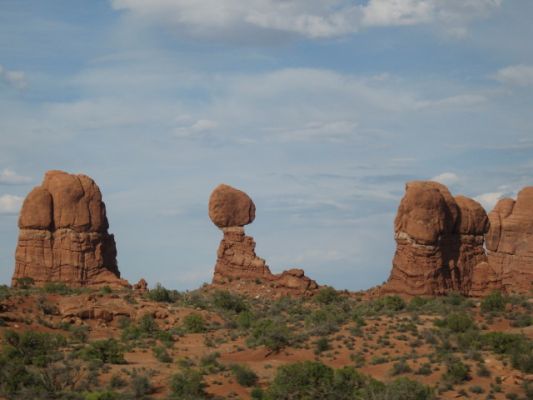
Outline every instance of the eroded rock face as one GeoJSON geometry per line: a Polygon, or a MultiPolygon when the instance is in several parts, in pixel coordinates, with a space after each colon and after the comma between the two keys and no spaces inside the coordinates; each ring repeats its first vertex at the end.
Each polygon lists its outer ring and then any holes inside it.
{"type": "Polygon", "coordinates": [[[509,293],[528,293],[533,287],[533,186],[523,188],[519,193],[516,200],[508,198],[500,200],[489,214],[490,228],[486,236],[486,245],[488,256],[488,262],[500,279],[503,290],[509,293]]]}
{"type": "Polygon", "coordinates": [[[16,287],[20,278],[32,278],[37,286],[49,282],[61,282],[73,286],[104,286],[121,287],[129,284],[121,279],[116,260],[116,248],[114,236],[108,233],[108,224],[105,207],[99,188],[92,179],[84,175],[74,175],[61,171],[49,171],[45,175],[42,185],[35,188],[29,193],[23,204],[19,219],[19,235],[15,258],[15,270],[11,284],[16,287]]]}
{"type": "Polygon", "coordinates": [[[478,280],[489,273],[483,265],[477,272],[477,265],[487,261],[483,247],[484,235],[488,229],[488,218],[482,206],[474,200],[461,196],[453,197],[444,185],[428,181],[414,181],[406,184],[406,192],[400,204],[395,221],[395,236],[397,247],[393,261],[393,266],[389,280],[383,288],[383,292],[411,295],[441,295],[453,291],[468,294],[473,285],[479,290],[487,290],[478,280]]]}
{"type": "Polygon", "coordinates": [[[255,217],[255,205],[249,196],[245,193],[226,185],[219,185],[212,193],[209,203],[209,215],[214,224],[221,228],[224,236],[219,246],[213,279],[213,284],[220,285],[231,285],[233,289],[250,292],[249,287],[266,283],[272,288],[290,293],[303,294],[318,289],[318,284],[304,275],[303,269],[292,269],[277,275],[272,274],[264,259],[257,256],[255,252],[255,242],[253,238],[246,235],[243,226],[252,222],[255,217]],[[237,286],[232,283],[239,282],[237,286]]]}

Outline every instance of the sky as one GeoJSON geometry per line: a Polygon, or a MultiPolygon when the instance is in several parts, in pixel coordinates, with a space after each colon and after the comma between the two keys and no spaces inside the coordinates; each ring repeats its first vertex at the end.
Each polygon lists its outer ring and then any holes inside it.
{"type": "Polygon", "coordinates": [[[144,276],[152,287],[156,282],[180,290],[193,289],[211,280],[221,233],[207,217],[209,193],[221,182],[248,192],[257,206],[256,219],[245,231],[257,241],[256,253],[266,260],[274,273],[297,266],[320,283],[351,290],[366,289],[387,280],[394,252],[393,219],[408,180],[431,179],[445,183],[454,195],[461,194],[475,198],[489,211],[500,197],[515,196],[522,186],[533,185],[533,2],[529,0],[92,0],[0,0],[0,284],[9,284],[14,265],[18,213],[24,197],[52,169],[88,174],[99,184],[107,207],[110,231],[115,234],[121,275],[133,283],[144,276]]]}

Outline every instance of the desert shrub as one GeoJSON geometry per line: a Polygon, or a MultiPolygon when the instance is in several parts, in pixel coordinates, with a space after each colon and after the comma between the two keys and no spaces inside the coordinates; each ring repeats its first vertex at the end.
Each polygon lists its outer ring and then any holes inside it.
{"type": "Polygon", "coordinates": [[[312,399],[327,398],[333,387],[334,373],[333,369],[319,362],[305,361],[283,366],[278,369],[272,383],[266,392],[266,399],[278,400],[287,399],[312,399]]]}
{"type": "Polygon", "coordinates": [[[17,287],[18,287],[21,289],[29,289],[29,288],[34,286],[34,279],[30,277],[21,277],[23,278],[18,278],[16,279],[17,283],[17,287]]]}
{"type": "Polygon", "coordinates": [[[62,358],[62,354],[57,351],[66,345],[66,339],[62,335],[34,332],[36,331],[26,331],[20,334],[14,331],[6,331],[4,335],[5,345],[3,351],[4,356],[9,360],[19,360],[25,365],[45,366],[52,362],[62,358]]]}
{"type": "Polygon", "coordinates": [[[165,348],[161,346],[156,346],[152,348],[152,351],[157,360],[164,363],[170,363],[172,362],[172,358],[165,348]]]}
{"type": "Polygon", "coordinates": [[[262,400],[264,397],[264,391],[259,387],[253,388],[250,394],[252,399],[255,400],[262,400]]]}
{"type": "Polygon", "coordinates": [[[325,337],[320,337],[316,342],[315,350],[315,354],[319,354],[330,349],[331,348],[329,342],[329,340],[325,337]]]}
{"type": "Polygon", "coordinates": [[[466,332],[467,330],[475,328],[475,324],[473,320],[469,314],[465,312],[452,312],[443,319],[435,321],[435,324],[439,327],[446,328],[455,333],[466,332]]]}
{"type": "Polygon", "coordinates": [[[179,300],[182,297],[178,291],[172,290],[167,289],[158,282],[155,287],[147,292],[145,296],[150,300],[158,302],[162,302],[173,303],[179,300]]]}
{"type": "Polygon", "coordinates": [[[88,361],[94,360],[98,360],[104,363],[119,364],[124,364],[127,362],[124,358],[124,351],[121,345],[114,339],[108,339],[104,340],[99,340],[91,343],[83,349],[81,350],[80,357],[88,361]]]}
{"type": "Polygon", "coordinates": [[[231,311],[236,313],[240,313],[247,310],[249,308],[246,302],[243,297],[236,294],[231,293],[228,291],[219,290],[213,293],[213,303],[216,308],[227,311],[231,311]]]}
{"type": "Polygon", "coordinates": [[[214,352],[201,357],[200,362],[201,371],[206,374],[210,374],[220,372],[226,368],[217,360],[221,357],[219,352],[214,352]]]}
{"type": "Polygon", "coordinates": [[[358,399],[393,400],[428,400],[433,398],[431,390],[424,385],[405,378],[398,379],[387,385],[384,384],[358,372],[354,367],[346,367],[335,370],[319,362],[306,361],[287,365],[278,368],[274,380],[265,393],[264,399],[275,400],[293,399],[298,400],[327,399],[344,400],[358,399]]]}
{"type": "Polygon", "coordinates": [[[394,376],[407,373],[412,372],[411,368],[408,364],[405,359],[402,359],[397,362],[393,364],[393,367],[391,371],[391,375],[394,376]]]}
{"type": "Polygon", "coordinates": [[[113,289],[110,286],[106,285],[100,288],[100,293],[104,295],[110,294],[113,293],[113,289]]]}
{"type": "Polygon", "coordinates": [[[48,282],[42,288],[44,292],[49,293],[64,295],[68,295],[73,293],[75,291],[66,285],[66,284],[58,282],[48,282]]]}
{"type": "Polygon", "coordinates": [[[237,326],[241,329],[249,329],[252,325],[254,318],[254,314],[249,311],[243,311],[237,316],[236,320],[237,326]]]}
{"type": "Polygon", "coordinates": [[[292,339],[288,327],[281,321],[274,321],[270,319],[263,319],[258,321],[253,325],[251,333],[247,341],[247,344],[252,347],[263,345],[273,352],[279,351],[290,344],[292,339]]]}
{"type": "Polygon", "coordinates": [[[314,300],[319,303],[327,305],[339,301],[340,297],[339,294],[334,288],[327,286],[328,287],[321,288],[318,292],[314,297],[314,300]]]}
{"type": "Polygon", "coordinates": [[[99,391],[95,392],[85,393],[83,397],[81,398],[84,400],[117,400],[121,398],[122,397],[118,394],[114,392],[110,391],[99,391]]]}
{"type": "Polygon", "coordinates": [[[258,377],[248,366],[237,364],[231,365],[231,369],[238,383],[243,386],[248,387],[254,386],[258,382],[258,377]]]}
{"type": "Polygon", "coordinates": [[[498,291],[494,291],[483,299],[481,303],[481,310],[484,312],[495,312],[504,310],[506,301],[502,294],[498,291]]]}
{"type": "Polygon", "coordinates": [[[183,319],[183,327],[187,333],[200,333],[206,331],[206,324],[202,314],[192,313],[188,315],[183,319]]]}
{"type": "Polygon", "coordinates": [[[181,372],[175,374],[171,377],[170,386],[173,398],[184,400],[198,400],[207,398],[207,394],[204,390],[205,386],[202,373],[196,370],[190,369],[186,369],[181,372]]]}
{"type": "Polygon", "coordinates": [[[82,343],[86,342],[88,338],[88,327],[83,325],[79,326],[72,325],[69,329],[71,333],[73,339],[74,339],[82,343]]]}
{"type": "Polygon", "coordinates": [[[343,322],[343,318],[342,314],[336,313],[326,308],[325,308],[312,311],[305,320],[305,322],[310,334],[324,336],[333,333],[339,330],[339,324],[343,322]]]}
{"type": "Polygon", "coordinates": [[[401,377],[390,383],[384,388],[386,389],[373,398],[377,400],[427,400],[434,399],[433,390],[425,385],[407,378],[401,377]]]}
{"type": "Polygon", "coordinates": [[[416,372],[416,374],[421,375],[430,375],[432,374],[432,370],[431,365],[430,363],[423,363],[416,372]]]}
{"type": "Polygon", "coordinates": [[[527,327],[533,324],[533,317],[529,314],[527,314],[523,313],[525,314],[520,314],[516,316],[514,320],[510,323],[511,326],[516,327],[527,327]]]}
{"type": "Polygon", "coordinates": [[[154,388],[151,383],[148,377],[144,375],[133,374],[131,378],[130,385],[133,398],[138,399],[144,399],[146,395],[152,394],[154,392],[154,388]]]}
{"type": "Polygon", "coordinates": [[[443,377],[445,381],[446,381],[452,384],[458,384],[470,379],[470,369],[468,366],[458,359],[453,358],[453,359],[448,360],[447,365],[447,370],[443,377]]]}
{"type": "Polygon", "coordinates": [[[159,338],[165,334],[161,331],[155,319],[151,314],[147,313],[142,316],[136,323],[132,323],[129,319],[125,318],[120,321],[120,325],[123,329],[122,334],[122,340],[131,340],[143,338],[159,338]]]}

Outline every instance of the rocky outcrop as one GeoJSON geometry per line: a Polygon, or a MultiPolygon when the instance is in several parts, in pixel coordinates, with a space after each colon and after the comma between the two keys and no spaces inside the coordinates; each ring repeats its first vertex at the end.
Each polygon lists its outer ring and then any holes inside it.
{"type": "Polygon", "coordinates": [[[486,236],[486,245],[489,265],[499,279],[502,289],[508,293],[529,293],[533,288],[533,186],[523,188],[519,193],[516,200],[508,198],[500,200],[489,214],[490,228],[486,236]]]}
{"type": "Polygon", "coordinates": [[[397,245],[390,277],[382,289],[382,293],[395,293],[409,295],[441,295],[453,291],[468,294],[471,290],[482,291],[490,290],[492,285],[484,286],[484,282],[479,282],[486,276],[492,276],[490,269],[484,264],[487,260],[483,247],[484,235],[488,229],[488,218],[480,204],[473,200],[462,196],[453,197],[444,185],[428,181],[414,181],[406,184],[406,192],[400,204],[395,221],[395,238],[397,245]]]}
{"type": "Polygon", "coordinates": [[[73,286],[103,286],[120,287],[128,285],[127,281],[121,280],[116,259],[117,254],[114,236],[108,233],[108,223],[105,206],[99,188],[92,179],[84,175],[74,175],[61,171],[49,171],[45,175],[42,185],[34,188],[28,195],[24,201],[19,219],[19,235],[15,258],[15,269],[12,280],[12,285],[17,286],[22,278],[31,278],[37,286],[50,282],[60,282],[73,286]]]}
{"type": "Polygon", "coordinates": [[[255,217],[255,205],[247,194],[228,185],[219,185],[212,193],[209,202],[209,215],[214,224],[218,226],[223,232],[223,238],[219,246],[213,279],[213,285],[229,285],[240,291],[249,292],[250,287],[259,289],[259,285],[266,283],[268,287],[278,289],[285,292],[299,294],[309,293],[318,288],[317,283],[305,276],[303,270],[297,269],[292,269],[276,275],[272,274],[264,259],[257,256],[255,252],[255,242],[253,238],[246,235],[243,226],[252,222],[255,217]],[[231,285],[238,280],[239,285],[231,285]],[[252,285],[243,285],[246,281],[252,285]]]}

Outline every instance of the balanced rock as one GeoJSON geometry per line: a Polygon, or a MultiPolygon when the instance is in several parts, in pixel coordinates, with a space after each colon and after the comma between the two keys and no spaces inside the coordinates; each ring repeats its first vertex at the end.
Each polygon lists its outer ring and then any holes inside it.
{"type": "Polygon", "coordinates": [[[251,223],[255,218],[255,205],[250,197],[245,193],[228,185],[220,184],[212,193],[209,200],[209,215],[213,223],[220,228],[224,228],[238,226],[243,226],[251,223]]]}
{"type": "Polygon", "coordinates": [[[46,173],[42,184],[31,191],[24,201],[19,219],[19,235],[15,258],[15,270],[12,280],[12,285],[17,286],[20,278],[31,278],[38,286],[50,282],[60,282],[73,286],[104,286],[121,287],[129,284],[121,279],[116,260],[116,248],[114,236],[108,233],[108,223],[105,206],[99,188],[92,179],[84,175],[74,175],[61,171],[50,171],[46,173]]]}
{"type": "Polygon", "coordinates": [[[481,205],[474,200],[461,196],[453,197],[445,186],[437,182],[425,181],[413,181],[406,184],[406,193],[401,201],[395,221],[395,238],[397,246],[393,261],[393,267],[388,281],[381,290],[386,293],[395,293],[409,295],[439,295],[454,291],[469,294],[475,277],[476,290],[490,290],[490,287],[482,287],[477,280],[489,273],[483,263],[477,273],[478,265],[487,261],[483,246],[484,236],[488,229],[488,218],[481,205]]]}
{"type": "MultiPolygon", "coordinates": [[[[246,235],[243,226],[252,222],[255,217],[255,205],[247,194],[228,185],[219,185],[211,195],[209,203],[209,215],[214,224],[218,226],[223,232],[223,238],[219,246],[213,279],[213,285],[229,285],[233,282],[248,283],[255,285],[259,283],[267,283],[278,291],[297,294],[305,294],[318,288],[317,283],[305,276],[303,270],[293,269],[276,275],[271,272],[264,259],[257,256],[255,252],[255,242],[253,238],[246,235]]],[[[250,286],[239,285],[237,290],[243,289],[245,293],[250,286]]]]}
{"type": "Polygon", "coordinates": [[[522,188],[515,201],[509,198],[501,199],[489,214],[490,228],[486,236],[486,244],[489,265],[496,275],[500,277],[502,288],[506,293],[528,293],[533,287],[533,186],[522,188]]]}

